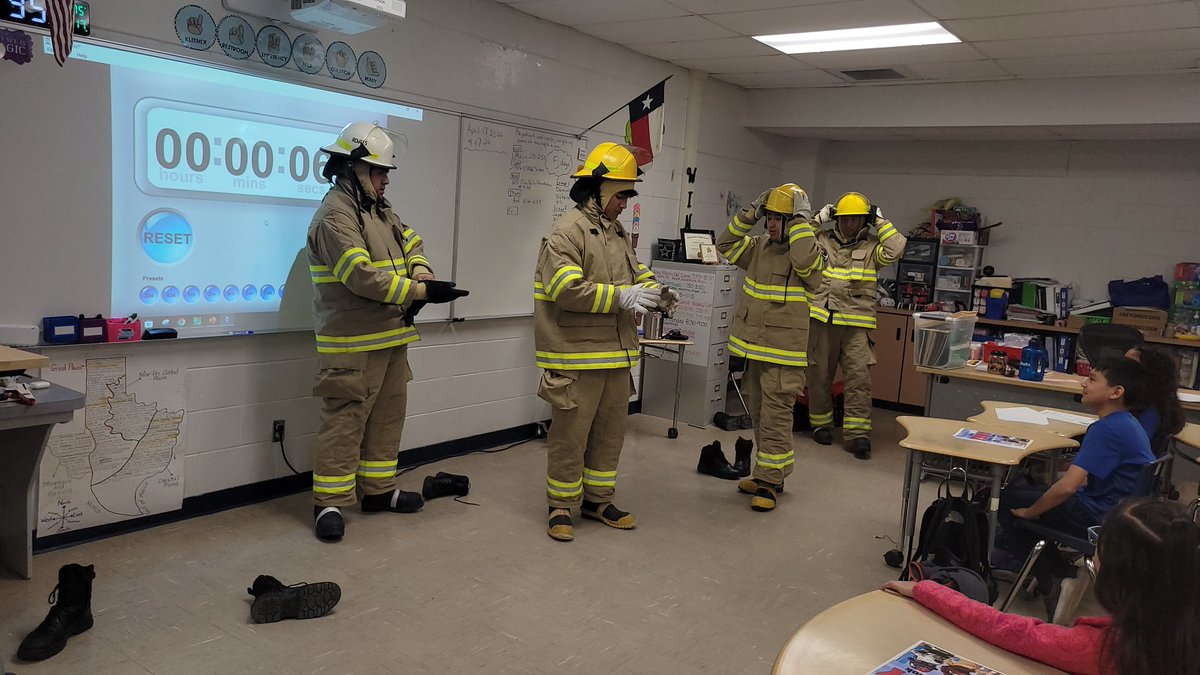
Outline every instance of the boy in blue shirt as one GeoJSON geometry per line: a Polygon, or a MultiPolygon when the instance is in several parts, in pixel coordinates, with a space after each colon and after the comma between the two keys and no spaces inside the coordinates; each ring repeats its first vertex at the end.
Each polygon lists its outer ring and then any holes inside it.
{"type": "MultiPolygon", "coordinates": [[[[1034,521],[1083,539],[1088,527],[1100,524],[1108,510],[1132,493],[1143,466],[1155,460],[1145,430],[1128,409],[1141,400],[1145,386],[1143,368],[1135,360],[1119,357],[1096,364],[1082,386],[1082,402],[1097,413],[1099,419],[1089,427],[1076,458],[1063,477],[1047,488],[1040,486],[1011,487],[1001,491],[999,515],[1002,535],[997,544],[999,551],[993,553],[993,564],[1001,568],[1019,565],[1040,538],[1036,535],[1013,527],[1016,518],[1034,521]]],[[[1058,579],[1066,576],[1068,564],[1051,546],[1039,558],[1033,570],[1040,592],[1052,597],[1058,579]]]]}

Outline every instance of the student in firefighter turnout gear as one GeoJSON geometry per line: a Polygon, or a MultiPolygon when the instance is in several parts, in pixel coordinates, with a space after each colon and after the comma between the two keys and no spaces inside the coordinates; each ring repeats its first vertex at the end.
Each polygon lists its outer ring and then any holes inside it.
{"type": "Polygon", "coordinates": [[[436,281],[419,235],[397,218],[384,194],[393,165],[393,142],[384,129],[367,121],[346,125],[336,142],[320,149],[330,155],[323,174],[332,184],[312,220],[307,237],[307,253],[314,290],[314,316],[319,369],[314,395],[323,399],[313,472],[314,524],[316,536],[324,541],[340,541],[346,528],[340,508],[354,505],[360,492],[363,512],[413,512],[422,507],[422,496],[395,488],[397,460],[405,416],[407,383],[412,377],[407,360],[407,345],[419,339],[412,320],[426,303],[444,303],[467,294],[450,282],[436,281]]]}
{"type": "Polygon", "coordinates": [[[570,509],[580,505],[581,516],[618,529],[632,529],[636,523],[634,516],[612,505],[633,382],[630,370],[639,359],[637,328],[639,314],[656,308],[670,309],[678,300],[676,292],[661,288],[651,271],[637,260],[628,232],[617,218],[626,206],[641,173],[631,148],[606,142],[594,148],[573,176],[577,179],[569,193],[577,205],[561,215],[548,236],[542,240],[534,276],[536,364],[544,370],[538,394],[551,405],[552,422],[549,430],[546,487],[549,507],[548,536],[563,542],[575,538],[570,509]]]}
{"type": "Polygon", "coordinates": [[[752,478],[739,482],[739,490],[752,495],[751,508],[765,512],[775,508],[777,495],[794,466],[792,427],[794,402],[804,389],[808,356],[809,292],[819,285],[821,265],[813,227],[808,220],[811,216],[809,198],[801,187],[790,183],[763,192],[748,208],[738,213],[718,237],[718,249],[733,264],[747,271],[728,344],[730,354],[748,359],[742,382],[751,417],[755,423],[756,452],[752,478]],[[751,229],[765,216],[767,233],[750,237],[751,229]]]}
{"type": "Polygon", "coordinates": [[[835,206],[826,204],[817,215],[819,225],[836,221],[834,227],[820,230],[817,237],[825,262],[820,289],[812,302],[811,317],[809,392],[810,421],[814,429],[814,440],[825,445],[831,444],[833,437],[832,380],[839,364],[844,378],[843,448],[859,459],[869,459],[872,399],[869,367],[876,362],[869,334],[876,327],[877,271],[899,259],[907,241],[868,199],[860,193],[850,192],[842,196],[835,206]]]}

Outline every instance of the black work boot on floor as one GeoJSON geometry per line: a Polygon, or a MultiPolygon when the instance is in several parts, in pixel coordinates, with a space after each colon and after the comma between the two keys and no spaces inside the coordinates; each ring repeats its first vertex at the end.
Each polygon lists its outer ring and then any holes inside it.
{"type": "Polygon", "coordinates": [[[422,497],[426,500],[447,496],[465,496],[469,494],[470,486],[469,477],[462,475],[457,475],[439,471],[435,476],[426,476],[423,482],[422,497]]]}
{"type": "Polygon", "coordinates": [[[397,488],[391,492],[374,495],[364,495],[361,501],[361,511],[366,512],[376,512],[389,511],[401,513],[413,513],[418,511],[423,507],[424,501],[420,494],[401,490],[397,488]]]}
{"type": "Polygon", "coordinates": [[[345,531],[345,521],[338,507],[328,507],[314,506],[314,529],[316,537],[322,541],[329,542],[336,542],[341,540],[345,531]]]}
{"type": "Polygon", "coordinates": [[[697,471],[703,474],[711,475],[718,478],[728,480],[737,480],[739,476],[738,472],[729,463],[722,451],[719,440],[714,442],[702,448],[697,466],[697,471]]]}
{"type": "Polygon", "coordinates": [[[859,437],[847,441],[844,446],[845,451],[853,454],[856,459],[865,460],[869,460],[871,453],[871,445],[869,439],[864,437],[859,437]]]}
{"type": "Polygon", "coordinates": [[[45,619],[21,642],[17,654],[18,658],[25,661],[40,661],[55,655],[64,649],[69,638],[84,632],[94,626],[90,606],[92,581],[95,577],[94,565],[67,564],[59,569],[58,582],[48,599],[54,605],[45,619]]]}
{"type": "Polygon", "coordinates": [[[289,586],[284,585],[272,576],[259,575],[247,592],[256,598],[251,607],[251,614],[255,623],[269,623],[291,618],[298,619],[306,619],[324,616],[339,602],[341,595],[341,588],[333,582],[302,583],[289,586]]]}
{"type": "Polygon", "coordinates": [[[831,429],[827,427],[820,427],[813,431],[813,438],[816,443],[823,445],[831,445],[833,441],[833,434],[831,429]]]}
{"type": "Polygon", "coordinates": [[[750,475],[751,471],[751,460],[753,449],[753,441],[739,436],[735,445],[735,461],[733,466],[739,477],[745,477],[750,475]]]}

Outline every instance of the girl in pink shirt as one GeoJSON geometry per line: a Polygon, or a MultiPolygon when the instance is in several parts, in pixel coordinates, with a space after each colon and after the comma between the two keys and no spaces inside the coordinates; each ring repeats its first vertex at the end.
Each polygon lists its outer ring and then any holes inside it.
{"type": "Polygon", "coordinates": [[[1200,675],[1200,526],[1187,517],[1176,502],[1143,498],[1123,501],[1107,514],[1094,560],[1097,573],[1095,589],[1097,600],[1111,615],[1080,618],[1069,628],[999,611],[931,581],[912,582],[890,581],[883,588],[912,598],[955,625],[996,646],[1074,674],[1095,675],[1200,675]]]}

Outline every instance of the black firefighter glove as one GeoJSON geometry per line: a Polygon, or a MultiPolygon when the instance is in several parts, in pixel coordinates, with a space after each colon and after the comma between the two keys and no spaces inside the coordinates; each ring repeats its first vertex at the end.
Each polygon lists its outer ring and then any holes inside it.
{"type": "Polygon", "coordinates": [[[417,315],[427,303],[425,300],[416,300],[405,310],[404,317],[404,326],[412,326],[417,315]]]}
{"type": "Polygon", "coordinates": [[[431,304],[439,304],[451,302],[455,299],[469,295],[469,290],[457,289],[455,283],[451,282],[431,280],[419,282],[425,284],[426,294],[425,301],[431,304]]]}

